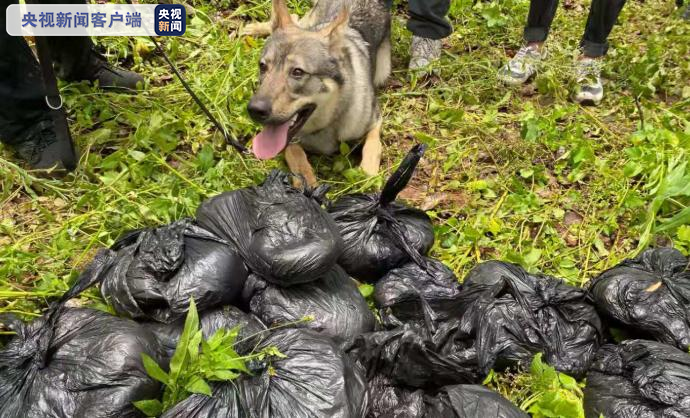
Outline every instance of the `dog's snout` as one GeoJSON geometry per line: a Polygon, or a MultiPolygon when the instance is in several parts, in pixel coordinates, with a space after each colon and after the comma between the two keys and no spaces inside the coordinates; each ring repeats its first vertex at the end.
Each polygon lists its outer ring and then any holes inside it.
{"type": "Polygon", "coordinates": [[[272,104],[268,99],[260,97],[254,96],[250,101],[248,105],[248,112],[252,119],[258,122],[263,122],[271,116],[272,108],[272,104]]]}

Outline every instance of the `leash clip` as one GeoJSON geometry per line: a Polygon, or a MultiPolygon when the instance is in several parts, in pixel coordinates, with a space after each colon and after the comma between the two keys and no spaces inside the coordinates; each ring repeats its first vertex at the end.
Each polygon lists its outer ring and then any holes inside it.
{"type": "Polygon", "coordinates": [[[63,98],[59,93],[57,96],[59,99],[59,104],[56,106],[54,106],[50,103],[49,96],[45,96],[45,100],[46,104],[50,109],[55,110],[60,110],[63,106],[64,100],[63,102],[63,98]]]}

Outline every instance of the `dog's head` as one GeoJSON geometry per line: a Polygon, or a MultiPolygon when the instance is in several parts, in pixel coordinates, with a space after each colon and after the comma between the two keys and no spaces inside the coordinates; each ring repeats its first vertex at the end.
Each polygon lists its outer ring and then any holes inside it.
{"type": "Polygon", "coordinates": [[[322,129],[312,116],[332,104],[343,82],[339,62],[342,41],[348,24],[348,13],[346,8],[330,23],[318,31],[309,31],[299,28],[293,21],[283,0],[273,0],[272,33],[265,46],[259,63],[260,81],[258,88],[248,104],[248,113],[254,121],[263,125],[263,130],[253,139],[253,152],[259,159],[271,159],[281,152],[298,132],[322,129]]]}

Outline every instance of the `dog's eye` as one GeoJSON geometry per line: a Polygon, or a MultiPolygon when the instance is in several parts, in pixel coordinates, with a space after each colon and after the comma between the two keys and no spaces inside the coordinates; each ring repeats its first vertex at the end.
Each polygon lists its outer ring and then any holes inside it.
{"type": "Polygon", "coordinates": [[[262,62],[260,62],[259,65],[259,69],[261,73],[263,73],[267,71],[267,67],[266,63],[262,62]]]}
{"type": "Polygon", "coordinates": [[[293,68],[290,73],[293,78],[301,78],[306,74],[305,71],[300,68],[293,68]]]}

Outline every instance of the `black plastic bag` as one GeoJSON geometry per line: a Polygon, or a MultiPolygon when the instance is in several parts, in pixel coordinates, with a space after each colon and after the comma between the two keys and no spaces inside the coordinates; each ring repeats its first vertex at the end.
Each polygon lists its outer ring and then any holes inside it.
{"type": "Polygon", "coordinates": [[[218,306],[232,304],[241,293],[248,273],[242,260],[229,244],[207,231],[193,224],[188,218],[162,227],[135,231],[118,240],[111,249],[111,261],[100,277],[102,295],[114,308],[117,313],[136,319],[148,319],[168,323],[183,317],[188,310],[189,302],[193,297],[200,312],[218,306]]]}
{"type": "Polygon", "coordinates": [[[277,330],[259,345],[259,350],[265,347],[274,346],[287,357],[255,370],[253,376],[244,375],[236,381],[213,385],[214,396],[193,395],[165,413],[163,418],[214,418],[218,417],[307,418],[348,418],[363,417],[366,406],[366,384],[363,370],[351,361],[330,339],[322,337],[310,330],[298,329],[277,330]]]}
{"type": "Polygon", "coordinates": [[[315,190],[294,188],[290,183],[291,175],[274,170],[261,186],[247,188],[224,193],[204,201],[197,211],[197,222],[203,227],[234,244],[252,272],[273,283],[283,286],[288,286],[312,281],[333,268],[342,251],[342,239],[333,221],[320,205],[327,188],[321,187],[315,190]]]}
{"type": "Polygon", "coordinates": [[[526,418],[529,416],[497,393],[485,387],[478,385],[453,385],[426,392],[420,389],[412,389],[394,385],[384,377],[376,376],[369,384],[369,408],[366,418],[386,418],[390,417],[407,418],[526,418]]]}
{"type": "Polygon", "coordinates": [[[391,417],[400,418],[423,418],[426,410],[424,403],[424,391],[420,389],[397,385],[389,378],[381,373],[368,380],[368,408],[365,418],[387,418],[391,417]]]}
{"type": "Polygon", "coordinates": [[[425,149],[424,145],[417,145],[407,155],[396,172],[390,177],[380,194],[357,194],[347,195],[330,204],[328,210],[335,221],[345,244],[343,253],[338,262],[354,279],[373,283],[390,270],[410,260],[414,260],[422,264],[420,254],[425,255],[432,246],[434,241],[433,226],[428,216],[423,211],[395,202],[396,197],[407,185],[425,149]]]}
{"type": "Polygon", "coordinates": [[[491,368],[502,368],[520,362],[528,364],[536,353],[543,352],[545,361],[560,371],[578,377],[583,376],[603,339],[602,323],[594,307],[588,303],[584,290],[567,285],[560,280],[547,276],[531,276],[521,267],[513,264],[495,261],[490,261],[478,265],[468,273],[463,283],[464,312],[460,329],[475,340],[475,348],[479,358],[480,369],[486,374],[491,368]]]}
{"type": "Polygon", "coordinates": [[[370,379],[379,374],[390,378],[393,383],[415,388],[438,388],[445,385],[464,383],[479,383],[482,377],[477,366],[477,354],[471,346],[471,341],[457,339],[457,321],[449,321],[441,324],[435,331],[418,324],[409,324],[394,330],[373,332],[359,336],[349,348],[348,353],[364,367],[370,379]]]}
{"type": "Polygon", "coordinates": [[[406,321],[424,320],[428,313],[433,321],[442,321],[459,316],[461,312],[461,291],[462,287],[454,273],[440,261],[428,258],[424,258],[425,269],[414,262],[409,262],[388,272],[375,286],[374,297],[377,306],[380,310],[382,322],[389,327],[402,325],[406,321]]]}
{"type": "Polygon", "coordinates": [[[618,345],[605,345],[599,351],[587,376],[587,384],[584,390],[584,409],[587,417],[597,418],[602,414],[607,418],[637,418],[656,417],[683,418],[690,417],[690,355],[672,346],[657,342],[642,340],[628,340],[618,345]]]}
{"type": "MultiPolygon", "coordinates": [[[[203,338],[207,340],[219,330],[224,329],[231,330],[239,325],[239,331],[234,349],[238,354],[245,354],[251,351],[267,332],[265,325],[255,316],[248,314],[233,306],[226,306],[208,311],[200,314],[200,326],[203,338]]],[[[171,358],[175,350],[184,327],[184,318],[170,324],[166,324],[155,322],[146,322],[141,325],[151,331],[164,351],[167,359],[171,358]]]]}
{"type": "Polygon", "coordinates": [[[17,321],[12,326],[17,334],[0,352],[0,415],[4,418],[37,418],[50,417],[61,418],[84,417],[94,418],[137,417],[143,416],[131,403],[135,401],[159,397],[160,384],[149,377],[143,366],[140,354],[145,353],[158,361],[161,357],[155,338],[143,327],[132,320],[119,318],[97,310],[78,308],[60,308],[39,319],[27,324],[17,321]]]}
{"type": "Polygon", "coordinates": [[[332,338],[336,343],[345,345],[351,342],[360,334],[373,331],[376,323],[374,316],[354,282],[340,267],[336,266],[317,280],[309,283],[288,287],[283,287],[266,282],[253,275],[248,279],[243,298],[249,301],[250,311],[263,321],[269,328],[289,324],[293,327],[303,327],[311,329],[324,336],[332,338]],[[302,320],[308,316],[312,319],[307,321],[302,320]]]}
{"type": "Polygon", "coordinates": [[[596,306],[605,315],[623,324],[624,328],[644,336],[650,336],[655,339],[687,351],[690,347],[690,274],[688,259],[675,249],[670,248],[649,249],[634,259],[624,261],[617,266],[605,271],[593,281],[590,290],[596,306]]]}
{"type": "Polygon", "coordinates": [[[455,385],[444,387],[435,394],[425,396],[425,402],[427,409],[426,418],[483,418],[487,417],[496,418],[528,418],[528,415],[499,394],[485,387],[478,385],[455,385]]]}

